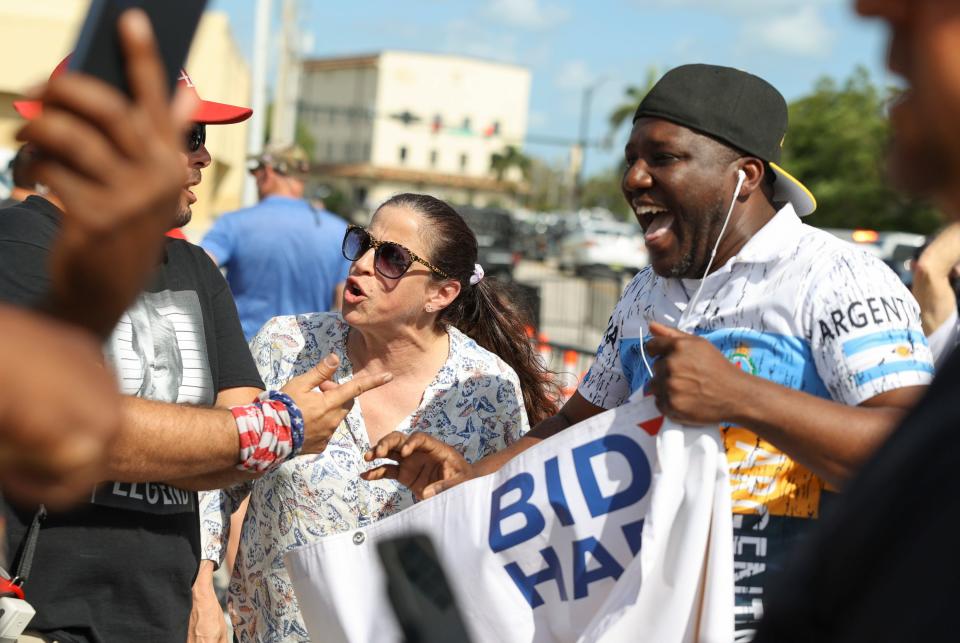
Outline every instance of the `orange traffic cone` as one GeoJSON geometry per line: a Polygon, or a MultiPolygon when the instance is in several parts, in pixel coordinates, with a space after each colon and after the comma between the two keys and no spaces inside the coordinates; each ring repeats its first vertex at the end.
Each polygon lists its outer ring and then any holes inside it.
{"type": "Polygon", "coordinates": [[[576,391],[579,383],[579,379],[576,374],[578,357],[577,351],[568,350],[563,353],[563,365],[560,374],[562,385],[561,390],[561,394],[564,400],[569,399],[576,391]]]}

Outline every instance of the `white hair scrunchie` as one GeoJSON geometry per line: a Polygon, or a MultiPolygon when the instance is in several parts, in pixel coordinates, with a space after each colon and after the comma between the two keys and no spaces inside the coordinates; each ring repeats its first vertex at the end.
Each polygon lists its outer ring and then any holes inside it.
{"type": "Polygon", "coordinates": [[[474,271],[469,280],[471,286],[475,285],[481,281],[484,277],[484,270],[480,264],[475,264],[474,271]]]}

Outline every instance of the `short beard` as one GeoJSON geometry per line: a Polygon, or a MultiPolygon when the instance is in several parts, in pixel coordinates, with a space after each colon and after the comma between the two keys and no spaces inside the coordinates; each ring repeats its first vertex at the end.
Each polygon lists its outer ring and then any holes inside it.
{"type": "Polygon", "coordinates": [[[723,197],[718,197],[717,202],[710,209],[705,212],[701,222],[690,230],[691,238],[690,250],[671,268],[669,276],[675,278],[702,279],[708,267],[711,252],[721,231],[726,213],[724,209],[723,197]]]}
{"type": "Polygon", "coordinates": [[[179,211],[174,219],[173,228],[181,228],[187,225],[191,221],[192,217],[192,210],[188,207],[184,209],[179,211]]]}

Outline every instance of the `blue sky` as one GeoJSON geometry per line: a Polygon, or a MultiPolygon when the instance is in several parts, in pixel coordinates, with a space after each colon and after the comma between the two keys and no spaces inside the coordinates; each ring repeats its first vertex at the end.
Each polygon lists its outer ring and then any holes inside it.
{"type": "MultiPolygon", "coordinates": [[[[857,18],[852,11],[852,0],[491,0],[362,0],[353,3],[301,0],[301,21],[312,56],[364,53],[389,48],[470,55],[528,66],[532,73],[529,134],[575,138],[578,132],[582,88],[603,78],[595,94],[590,122],[591,137],[608,133],[607,115],[622,99],[624,86],[642,83],[650,66],[663,70],[688,62],[706,62],[734,66],[756,73],[773,83],[789,100],[806,94],[822,74],[845,78],[856,65],[866,65],[877,82],[891,82],[883,71],[884,33],[880,25],[857,18]]],[[[209,8],[228,11],[241,50],[248,54],[252,50],[254,0],[211,0],[209,8]]],[[[625,129],[615,138],[612,150],[589,150],[587,170],[590,174],[618,162],[626,135],[625,129]]],[[[567,155],[564,148],[527,145],[528,153],[560,161],[567,155]]],[[[283,0],[274,0],[277,15],[283,0]]]]}

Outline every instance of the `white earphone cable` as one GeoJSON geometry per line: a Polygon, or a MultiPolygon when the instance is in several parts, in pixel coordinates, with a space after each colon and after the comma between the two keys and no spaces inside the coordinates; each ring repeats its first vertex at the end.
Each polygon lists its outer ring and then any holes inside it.
{"type": "MultiPolygon", "coordinates": [[[[746,178],[745,172],[741,168],[738,172],[738,180],[737,185],[722,227],[713,248],[706,268],[701,278],[701,282],[694,295],[690,300],[686,308],[681,315],[677,325],[679,330],[683,330],[684,322],[688,315],[693,309],[698,299],[705,284],[705,279],[709,274],[716,256],[718,249],[727,227],[744,182],[746,178]]],[[[641,357],[650,378],[653,378],[653,372],[646,356],[644,348],[645,340],[641,336],[640,347],[641,357]]]]}

